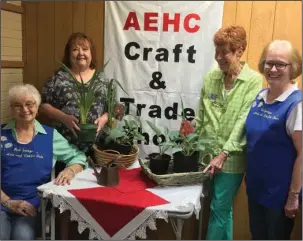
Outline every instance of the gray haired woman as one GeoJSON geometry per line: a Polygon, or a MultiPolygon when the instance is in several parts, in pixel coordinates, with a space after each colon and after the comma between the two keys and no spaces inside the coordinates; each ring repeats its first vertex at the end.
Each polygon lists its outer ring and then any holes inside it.
{"type": "Polygon", "coordinates": [[[74,146],[69,144],[67,140],[53,128],[48,126],[42,125],[35,119],[41,102],[41,97],[38,91],[34,86],[27,84],[20,84],[12,87],[9,91],[8,97],[12,118],[10,122],[1,126],[1,217],[0,236],[1,240],[32,240],[36,238],[37,210],[40,204],[40,200],[37,191],[37,187],[49,181],[51,171],[57,160],[63,160],[68,166],[56,177],[55,184],[60,185],[70,184],[73,177],[87,167],[86,158],[85,154],[81,152],[74,146]]]}

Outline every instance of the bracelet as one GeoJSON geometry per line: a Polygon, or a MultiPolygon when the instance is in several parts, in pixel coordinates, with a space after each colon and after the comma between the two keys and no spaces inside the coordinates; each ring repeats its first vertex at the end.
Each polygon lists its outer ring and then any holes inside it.
{"type": "Polygon", "coordinates": [[[67,167],[66,170],[71,170],[73,174],[73,178],[76,174],[76,173],[71,167],[67,167]]]}
{"type": "Polygon", "coordinates": [[[289,191],[289,193],[295,195],[299,195],[301,193],[299,192],[301,191],[297,192],[293,189],[291,188],[289,191]]]}
{"type": "Polygon", "coordinates": [[[1,202],[1,205],[6,208],[8,208],[10,199],[5,200],[7,201],[1,202]]]}

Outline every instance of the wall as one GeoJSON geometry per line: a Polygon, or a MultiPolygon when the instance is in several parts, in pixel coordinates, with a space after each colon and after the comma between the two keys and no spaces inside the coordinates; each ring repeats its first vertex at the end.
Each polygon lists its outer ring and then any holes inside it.
{"type": "Polygon", "coordinates": [[[1,6],[1,123],[7,123],[9,119],[9,111],[8,107],[7,102],[5,102],[7,96],[8,90],[12,85],[23,82],[22,55],[22,10],[20,1],[11,3],[1,6]]]}
{"type": "Polygon", "coordinates": [[[24,75],[24,81],[28,83],[33,83],[36,87],[40,89],[46,79],[52,75],[55,70],[59,67],[58,61],[62,60],[65,45],[70,34],[78,31],[83,32],[92,38],[96,46],[98,67],[99,69],[103,63],[103,24],[104,2],[88,1],[70,1],[60,2],[48,1],[46,2],[24,2],[25,17],[24,26],[26,30],[25,53],[26,57],[24,75]]]}
{"type": "MultiPolygon", "coordinates": [[[[25,17],[23,22],[26,33],[24,48],[25,55],[24,82],[31,83],[40,89],[45,81],[59,65],[56,61],[61,60],[63,52],[64,46],[70,33],[77,31],[81,31],[86,33],[93,38],[98,53],[99,69],[103,63],[103,30],[104,2],[95,2],[91,1],[81,2],[58,2],[51,1],[47,2],[24,2],[25,17]]],[[[247,31],[248,37],[248,45],[243,57],[253,69],[257,69],[257,65],[258,59],[265,44],[273,39],[282,38],[289,39],[296,46],[302,54],[302,14],[301,2],[287,1],[225,1],[223,22],[223,26],[236,23],[244,26],[247,31]]],[[[247,202],[243,183],[235,201],[234,210],[234,239],[250,239],[248,224],[247,202]]],[[[301,216],[299,216],[292,238],[301,239],[301,216]]],[[[301,87],[302,77],[297,78],[301,87]]]]}
{"type": "MultiPolygon", "coordinates": [[[[223,21],[223,27],[232,24],[240,24],[247,30],[248,46],[243,56],[243,60],[247,61],[252,68],[257,70],[258,59],[264,46],[273,39],[285,39],[290,40],[293,44],[300,52],[302,55],[302,6],[301,2],[295,1],[226,1],[225,3],[223,21]]],[[[302,85],[302,75],[296,79],[300,88],[302,85]]]]}

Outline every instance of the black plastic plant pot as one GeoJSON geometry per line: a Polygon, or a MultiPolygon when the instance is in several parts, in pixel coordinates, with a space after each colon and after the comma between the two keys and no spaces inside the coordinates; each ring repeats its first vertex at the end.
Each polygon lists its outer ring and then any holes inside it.
{"type": "Polygon", "coordinates": [[[111,149],[109,147],[109,146],[111,142],[111,141],[108,143],[106,143],[106,139],[108,136],[108,134],[101,130],[99,134],[96,139],[96,142],[95,142],[99,150],[111,149]]]}
{"type": "Polygon", "coordinates": [[[160,153],[152,153],[148,155],[150,161],[149,164],[150,169],[152,172],[153,173],[159,175],[167,174],[169,163],[171,159],[171,156],[166,154],[160,155],[158,154],[160,153]]]}
{"type": "Polygon", "coordinates": [[[83,142],[94,142],[94,141],[96,137],[97,125],[93,124],[81,124],[79,125],[80,131],[76,134],[78,134],[78,138],[83,142]]]}
{"type": "Polygon", "coordinates": [[[126,145],[118,143],[113,141],[114,142],[110,142],[108,146],[108,149],[111,149],[117,151],[121,154],[126,155],[130,154],[132,147],[131,145],[126,145]]]}
{"type": "Polygon", "coordinates": [[[194,154],[190,156],[186,156],[181,152],[177,152],[173,154],[174,161],[173,170],[176,173],[193,172],[197,172],[199,169],[199,152],[195,152],[194,154]]]}

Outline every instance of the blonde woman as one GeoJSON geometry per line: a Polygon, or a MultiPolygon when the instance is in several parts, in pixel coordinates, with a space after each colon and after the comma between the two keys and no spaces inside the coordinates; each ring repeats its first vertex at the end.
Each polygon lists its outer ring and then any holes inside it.
{"type": "Polygon", "coordinates": [[[294,219],[298,211],[301,198],[302,176],[302,92],[294,86],[294,81],[302,72],[302,59],[299,53],[292,45],[289,41],[281,40],[276,40],[265,46],[259,62],[259,70],[265,77],[269,87],[261,91],[257,96],[252,106],[246,122],[247,152],[247,160],[246,185],[248,198],[250,227],[252,239],[272,240],[289,239],[294,225],[294,219]]]}

